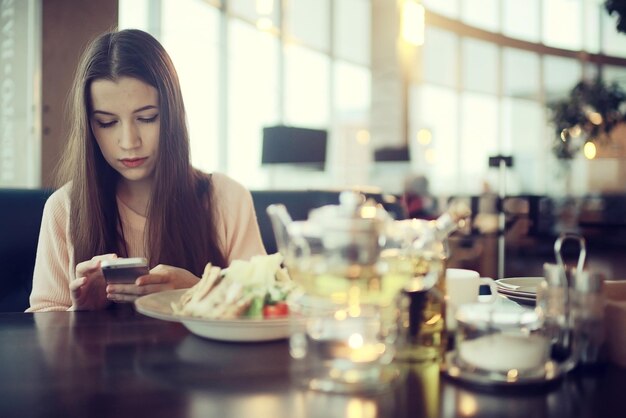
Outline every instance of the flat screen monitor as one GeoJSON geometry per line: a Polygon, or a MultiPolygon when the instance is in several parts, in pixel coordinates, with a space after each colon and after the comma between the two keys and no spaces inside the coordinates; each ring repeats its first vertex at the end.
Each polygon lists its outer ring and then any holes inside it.
{"type": "Polygon", "coordinates": [[[325,130],[286,126],[263,127],[262,165],[286,164],[300,166],[320,170],[324,170],[326,158],[327,138],[327,131],[325,130]]]}

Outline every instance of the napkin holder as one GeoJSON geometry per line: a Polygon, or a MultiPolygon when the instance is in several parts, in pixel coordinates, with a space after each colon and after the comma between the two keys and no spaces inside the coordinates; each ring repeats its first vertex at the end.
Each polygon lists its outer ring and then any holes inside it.
{"type": "Polygon", "coordinates": [[[607,355],[609,361],[622,367],[626,367],[626,281],[605,281],[604,290],[606,299],[605,310],[606,344],[607,355]]]}

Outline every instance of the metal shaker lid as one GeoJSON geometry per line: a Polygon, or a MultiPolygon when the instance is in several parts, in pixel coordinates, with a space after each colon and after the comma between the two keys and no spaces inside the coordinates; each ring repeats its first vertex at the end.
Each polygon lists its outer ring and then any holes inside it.
{"type": "Polygon", "coordinates": [[[557,264],[549,263],[544,263],[543,267],[544,273],[545,282],[548,287],[561,287],[566,288],[570,286],[571,277],[575,274],[575,270],[571,268],[557,264]]]}

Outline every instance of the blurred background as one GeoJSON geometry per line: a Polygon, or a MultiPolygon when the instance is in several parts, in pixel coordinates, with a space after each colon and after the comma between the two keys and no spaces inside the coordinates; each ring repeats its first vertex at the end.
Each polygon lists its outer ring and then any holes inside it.
{"type": "MultiPolygon", "coordinates": [[[[420,217],[437,216],[451,196],[467,197],[478,216],[472,240],[459,242],[459,264],[484,263],[483,270],[494,272],[494,258],[480,259],[494,250],[500,213],[506,214],[507,251],[512,255],[509,273],[515,273],[515,255],[522,254],[544,260],[556,235],[564,231],[583,233],[602,254],[621,250],[626,243],[626,131],[623,126],[626,98],[626,33],[619,26],[624,0],[18,0],[4,0],[0,15],[0,188],[35,188],[52,186],[52,173],[67,134],[64,106],[77,58],[88,40],[109,28],[138,28],[150,32],[165,45],[178,71],[188,114],[193,164],[203,170],[225,172],[251,189],[355,189],[392,194],[405,199],[406,207],[420,217]],[[275,143],[291,138],[305,145],[281,156],[275,143]],[[498,164],[504,156],[509,164],[498,164]]],[[[617,277],[614,257],[598,267],[617,277]]]]}

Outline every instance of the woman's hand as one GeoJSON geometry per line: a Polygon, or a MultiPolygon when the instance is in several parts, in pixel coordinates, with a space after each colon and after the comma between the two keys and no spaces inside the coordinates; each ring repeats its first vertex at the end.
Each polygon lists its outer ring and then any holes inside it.
{"type": "Polygon", "coordinates": [[[132,302],[140,296],[166,290],[189,288],[196,284],[201,279],[184,269],[166,265],[159,265],[150,270],[150,274],[138,277],[135,284],[108,284],[106,287],[106,295],[109,300],[117,302],[132,302]]]}
{"type": "Polygon", "coordinates": [[[105,308],[109,302],[107,299],[105,290],[106,284],[100,265],[102,260],[118,258],[115,254],[107,254],[94,257],[90,260],[79,263],[76,267],[75,279],[71,281],[69,286],[72,302],[72,306],[69,310],[96,310],[105,308]]]}

